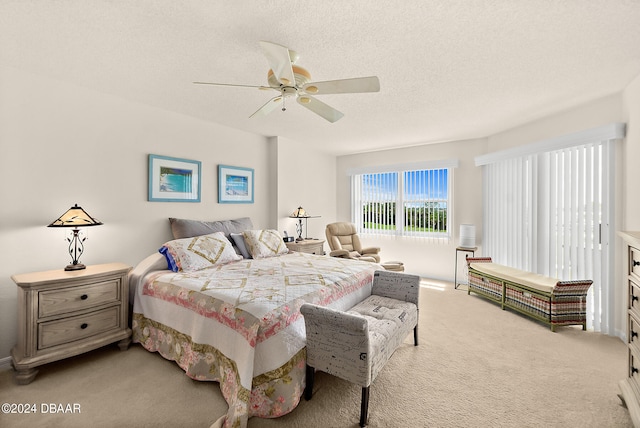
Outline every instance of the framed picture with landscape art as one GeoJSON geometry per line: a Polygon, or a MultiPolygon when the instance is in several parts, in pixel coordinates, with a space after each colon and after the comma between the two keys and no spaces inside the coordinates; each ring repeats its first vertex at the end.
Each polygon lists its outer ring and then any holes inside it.
{"type": "Polygon", "coordinates": [[[201,162],[199,161],[176,158],[149,154],[149,180],[148,200],[158,202],[200,202],[201,198],[200,194],[201,188],[201,162]]]}
{"type": "Polygon", "coordinates": [[[219,175],[218,186],[219,184],[218,203],[254,203],[254,170],[250,168],[237,167],[222,165],[218,166],[219,175]]]}

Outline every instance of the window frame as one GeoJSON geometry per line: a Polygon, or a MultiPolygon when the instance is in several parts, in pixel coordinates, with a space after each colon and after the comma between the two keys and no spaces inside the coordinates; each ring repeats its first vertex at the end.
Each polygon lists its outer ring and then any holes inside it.
{"type": "Polygon", "coordinates": [[[458,159],[430,161],[423,162],[356,168],[349,170],[351,189],[350,197],[351,201],[351,218],[358,232],[363,235],[374,236],[388,236],[438,239],[448,241],[452,239],[453,235],[452,227],[453,223],[453,184],[454,170],[458,165],[458,159]],[[436,195],[429,194],[429,199],[423,203],[435,201],[446,203],[446,216],[445,231],[439,231],[424,232],[407,229],[405,214],[405,174],[417,171],[427,171],[427,175],[432,172],[438,173],[438,170],[446,170],[446,198],[436,195]],[[396,174],[397,187],[394,201],[389,201],[395,203],[395,229],[373,229],[364,227],[364,212],[362,199],[362,176],[370,174],[390,174],[396,174]]]}

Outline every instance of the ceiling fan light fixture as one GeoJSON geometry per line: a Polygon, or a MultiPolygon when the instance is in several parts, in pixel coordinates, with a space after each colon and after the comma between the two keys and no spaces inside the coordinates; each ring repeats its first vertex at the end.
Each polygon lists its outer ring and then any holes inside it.
{"type": "Polygon", "coordinates": [[[312,101],[307,97],[304,97],[304,96],[299,98],[299,102],[302,104],[308,104],[312,101]]]}
{"type": "MultiPolygon", "coordinates": [[[[300,66],[292,65],[293,72],[295,81],[295,86],[301,87],[307,83],[311,80],[311,75],[307,70],[300,66]]],[[[289,79],[285,77],[281,77],[278,82],[272,70],[270,69],[267,75],[267,79],[270,86],[274,88],[279,88],[280,84],[287,85],[294,85],[294,83],[289,81],[289,79]]]]}
{"type": "Polygon", "coordinates": [[[318,88],[315,86],[309,86],[305,88],[305,92],[312,94],[317,94],[318,92],[318,88]]]}

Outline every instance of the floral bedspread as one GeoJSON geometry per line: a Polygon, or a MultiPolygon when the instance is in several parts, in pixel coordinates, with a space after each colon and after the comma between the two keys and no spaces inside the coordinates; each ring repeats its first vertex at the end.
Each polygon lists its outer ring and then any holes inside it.
{"type": "Polygon", "coordinates": [[[250,416],[269,418],[282,416],[297,406],[304,388],[305,376],[305,340],[304,323],[299,310],[302,304],[308,302],[344,309],[349,308],[369,294],[374,271],[381,266],[372,263],[300,253],[289,254],[263,259],[247,259],[190,273],[159,271],[148,273],[136,291],[132,327],[134,340],[146,348],[176,362],[192,379],[217,381],[229,406],[224,427],[245,427],[250,416]]]}

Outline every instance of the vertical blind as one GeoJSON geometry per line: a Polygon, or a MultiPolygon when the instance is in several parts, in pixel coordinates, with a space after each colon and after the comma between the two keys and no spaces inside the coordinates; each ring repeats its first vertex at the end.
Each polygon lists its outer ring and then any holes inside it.
{"type": "Polygon", "coordinates": [[[594,142],[587,134],[581,135],[571,144],[560,144],[561,148],[554,150],[523,150],[530,152],[515,156],[505,156],[493,162],[484,162],[483,179],[483,253],[498,263],[564,280],[592,279],[593,283],[587,298],[588,328],[608,334],[614,334],[614,292],[615,288],[612,262],[614,247],[614,141],[624,135],[615,134],[594,142]]]}

